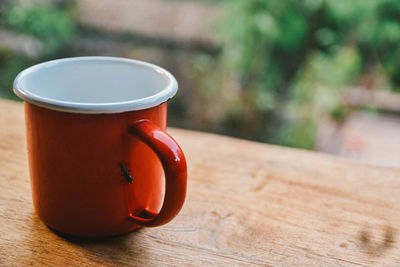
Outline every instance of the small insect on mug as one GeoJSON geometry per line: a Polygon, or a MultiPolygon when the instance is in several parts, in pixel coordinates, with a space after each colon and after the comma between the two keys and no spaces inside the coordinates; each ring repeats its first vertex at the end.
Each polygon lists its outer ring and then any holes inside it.
{"type": "Polygon", "coordinates": [[[108,57],[77,57],[50,61],[33,66],[21,72],[14,81],[14,92],[24,100],[29,166],[34,207],[41,220],[51,228],[71,235],[92,237],[109,236],[130,232],[142,226],[157,226],[167,223],[177,215],[183,205],[186,193],[187,173],[186,161],[183,152],[174,139],[165,132],[167,117],[167,101],[177,93],[177,82],[169,72],[157,66],[136,60],[108,57]]]}

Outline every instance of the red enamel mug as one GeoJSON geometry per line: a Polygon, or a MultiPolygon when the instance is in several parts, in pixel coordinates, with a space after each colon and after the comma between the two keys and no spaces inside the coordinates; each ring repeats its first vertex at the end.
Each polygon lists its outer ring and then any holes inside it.
{"type": "Polygon", "coordinates": [[[158,226],[167,223],[177,215],[183,205],[186,193],[187,173],[186,161],[183,152],[174,139],[165,132],[167,119],[167,101],[174,96],[177,90],[177,82],[169,72],[157,66],[136,60],[108,57],[77,57],[50,61],[33,66],[21,72],[14,81],[14,92],[24,100],[28,154],[33,201],[36,212],[44,223],[55,230],[72,235],[89,237],[110,236],[130,232],[142,226],[158,226]]]}

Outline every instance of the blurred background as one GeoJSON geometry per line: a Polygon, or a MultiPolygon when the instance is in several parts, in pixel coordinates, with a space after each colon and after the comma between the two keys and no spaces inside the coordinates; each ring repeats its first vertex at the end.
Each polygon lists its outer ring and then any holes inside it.
{"type": "Polygon", "coordinates": [[[19,101],[12,92],[12,80],[21,70],[33,64],[56,58],[89,55],[103,55],[133,58],[148,61],[166,68],[177,77],[180,87],[179,93],[169,105],[169,125],[177,127],[211,132],[274,144],[321,151],[384,166],[400,167],[400,30],[400,0],[367,1],[361,0],[127,0],[0,0],[0,97],[19,101]]]}

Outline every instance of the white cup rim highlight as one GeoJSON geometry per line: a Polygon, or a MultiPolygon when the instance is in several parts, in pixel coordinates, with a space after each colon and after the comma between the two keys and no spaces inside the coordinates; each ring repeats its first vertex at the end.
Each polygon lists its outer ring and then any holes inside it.
{"type": "Polygon", "coordinates": [[[114,57],[89,56],[91,57],[75,57],[52,60],[32,66],[22,71],[14,80],[13,89],[16,95],[25,101],[43,107],[60,111],[76,113],[117,113],[145,109],[157,106],[167,101],[176,94],[178,87],[177,81],[171,73],[156,65],[137,60],[114,57]]]}

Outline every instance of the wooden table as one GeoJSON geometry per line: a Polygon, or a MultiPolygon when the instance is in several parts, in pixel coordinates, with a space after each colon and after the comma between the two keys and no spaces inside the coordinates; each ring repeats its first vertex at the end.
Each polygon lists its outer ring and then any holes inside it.
{"type": "Polygon", "coordinates": [[[32,207],[26,155],[23,109],[21,104],[2,100],[0,104],[0,266],[95,266],[134,265],[153,266],[174,265],[217,266],[272,265],[333,266],[349,265],[390,266],[400,266],[400,170],[368,166],[322,154],[268,145],[210,134],[174,129],[169,130],[182,146],[187,156],[189,171],[188,195],[183,210],[170,224],[157,228],[146,228],[126,235],[102,240],[66,239],[50,231],[36,216],[32,207]]]}

